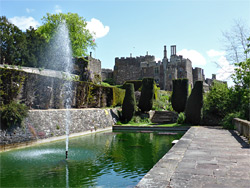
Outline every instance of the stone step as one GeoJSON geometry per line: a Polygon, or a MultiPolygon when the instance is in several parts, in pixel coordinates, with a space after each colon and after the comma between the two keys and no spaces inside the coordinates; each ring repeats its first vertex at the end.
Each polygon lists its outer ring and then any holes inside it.
{"type": "Polygon", "coordinates": [[[155,111],[155,112],[151,120],[154,123],[173,123],[177,121],[177,117],[178,117],[177,113],[168,111],[155,111]]]}

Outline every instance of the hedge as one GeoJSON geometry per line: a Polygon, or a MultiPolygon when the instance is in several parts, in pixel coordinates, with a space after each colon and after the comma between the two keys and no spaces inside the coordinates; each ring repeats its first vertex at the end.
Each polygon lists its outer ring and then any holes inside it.
{"type": "MultiPolygon", "coordinates": [[[[134,84],[134,91],[136,91],[140,90],[140,89],[142,86],[142,80],[131,80],[127,81],[124,81],[126,82],[122,85],[125,86],[125,84],[130,83],[134,84]]],[[[125,90],[125,87],[124,88],[125,90]]]]}
{"type": "Polygon", "coordinates": [[[122,120],[126,122],[129,122],[132,118],[135,112],[136,107],[136,103],[134,91],[134,84],[130,83],[125,84],[124,86],[126,89],[126,91],[123,104],[122,105],[122,120]]]}
{"type": "Polygon", "coordinates": [[[188,79],[177,79],[172,81],[173,83],[173,91],[171,99],[173,109],[178,113],[183,112],[185,111],[186,103],[188,96],[188,79]]]}
{"type": "Polygon", "coordinates": [[[146,112],[151,110],[153,105],[154,91],[154,85],[155,83],[153,78],[144,78],[142,81],[142,86],[141,95],[138,106],[141,110],[142,112],[146,112]]]}
{"type": "Polygon", "coordinates": [[[201,119],[201,111],[203,104],[203,81],[196,81],[193,89],[192,90],[191,94],[188,99],[185,111],[186,118],[186,122],[194,125],[198,125],[200,123],[201,119]]]}

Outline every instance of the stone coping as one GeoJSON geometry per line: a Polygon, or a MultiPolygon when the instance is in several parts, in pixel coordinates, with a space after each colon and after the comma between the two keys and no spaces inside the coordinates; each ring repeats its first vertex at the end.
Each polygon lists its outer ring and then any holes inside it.
{"type": "Polygon", "coordinates": [[[174,127],[169,127],[153,126],[124,126],[114,125],[113,128],[113,130],[117,131],[122,130],[133,130],[137,131],[135,130],[142,131],[188,131],[190,128],[190,126],[186,126],[174,127]]]}
{"type": "MultiPolygon", "coordinates": [[[[2,152],[9,151],[11,150],[24,148],[32,146],[36,146],[36,145],[48,143],[58,141],[67,139],[65,135],[62,136],[52,137],[51,138],[35,140],[36,141],[31,141],[19,143],[17,143],[6,145],[1,145],[0,148],[0,153],[2,152]]],[[[112,127],[108,127],[106,128],[99,128],[96,130],[90,131],[90,130],[82,132],[77,133],[73,133],[69,135],[69,138],[77,137],[86,135],[93,134],[101,132],[110,131],[112,130],[112,127]]]]}
{"type": "Polygon", "coordinates": [[[167,187],[168,184],[177,167],[179,162],[183,159],[185,153],[192,141],[195,135],[195,130],[197,130],[193,127],[191,127],[175,145],[157,162],[154,166],[140,181],[137,185],[136,188],[146,188],[148,187],[152,188],[167,187]]]}

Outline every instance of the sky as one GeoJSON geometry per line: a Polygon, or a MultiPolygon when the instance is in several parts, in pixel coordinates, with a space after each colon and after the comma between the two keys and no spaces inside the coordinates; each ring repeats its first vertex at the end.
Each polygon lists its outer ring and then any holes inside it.
{"type": "Polygon", "coordinates": [[[138,0],[136,1],[130,0],[45,0],[41,1],[37,0],[0,0],[0,15],[5,16],[14,24],[24,31],[24,30],[30,26],[37,28],[43,24],[41,18],[48,13],[54,14],[59,13],[76,13],[87,21],[87,26],[90,31],[95,33],[95,41],[97,45],[96,50],[91,50],[94,57],[101,60],[102,64],[102,68],[109,68],[113,69],[115,62],[115,57],[129,57],[131,52],[133,57],[147,54],[154,55],[158,61],[163,58],[163,53],[164,45],[167,45],[167,50],[168,58],[170,58],[170,45],[176,45],[177,50],[177,54],[182,55],[192,61],[193,67],[200,67],[204,69],[206,78],[211,78],[212,74],[216,74],[218,79],[227,80],[230,70],[234,69],[227,59],[222,32],[230,31],[234,24],[235,20],[241,20],[248,29],[250,22],[250,0],[138,0]],[[218,67],[215,62],[220,65],[218,67]]]}

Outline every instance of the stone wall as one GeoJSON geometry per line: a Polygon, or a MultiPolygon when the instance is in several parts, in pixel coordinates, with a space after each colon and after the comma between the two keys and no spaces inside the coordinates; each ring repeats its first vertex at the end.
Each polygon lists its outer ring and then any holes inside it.
{"type": "Polygon", "coordinates": [[[113,79],[113,70],[111,69],[101,69],[102,81],[106,80],[107,79],[113,79]]]}
{"type": "Polygon", "coordinates": [[[233,120],[233,124],[238,132],[240,133],[238,134],[245,136],[250,142],[250,122],[246,120],[243,120],[238,118],[234,118],[233,120]]]}
{"type": "MultiPolygon", "coordinates": [[[[66,109],[53,109],[51,110],[30,110],[27,118],[23,121],[23,128],[17,127],[5,130],[0,130],[0,137],[1,135],[0,144],[0,149],[4,150],[12,146],[17,146],[24,143],[28,144],[30,142],[48,138],[61,136],[65,135],[66,125],[66,109]]],[[[116,109],[70,109],[69,111],[71,119],[70,122],[70,134],[82,132],[89,131],[93,132],[97,130],[113,126],[115,121],[117,121],[118,118],[116,109]]]]}
{"type": "MultiPolygon", "coordinates": [[[[64,100],[65,87],[63,87],[67,80],[30,73],[21,70],[17,70],[0,68],[0,79],[1,83],[0,88],[4,93],[2,94],[1,99],[6,104],[13,100],[17,101],[16,100],[26,104],[30,109],[60,109],[65,108],[65,98],[64,100]]],[[[122,104],[123,96],[125,95],[125,91],[121,89],[113,87],[105,87],[88,82],[72,81],[72,95],[71,100],[72,104],[71,106],[75,108],[104,107],[114,106],[122,104]]]]}

